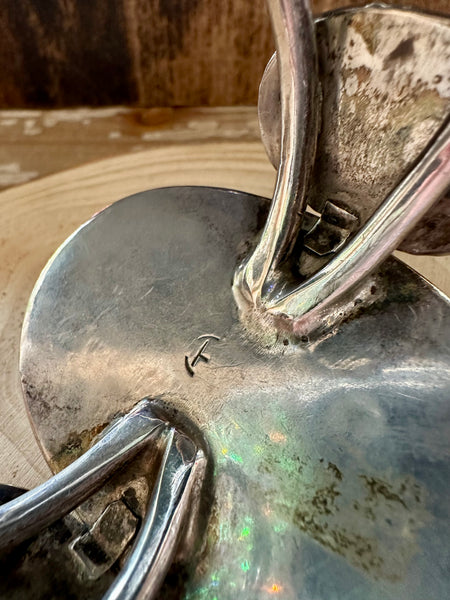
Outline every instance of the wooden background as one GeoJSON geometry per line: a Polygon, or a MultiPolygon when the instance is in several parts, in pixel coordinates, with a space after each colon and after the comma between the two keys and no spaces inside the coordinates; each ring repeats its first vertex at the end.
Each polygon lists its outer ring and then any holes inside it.
{"type": "MultiPolygon", "coordinates": [[[[20,334],[26,304],[38,275],[57,246],[93,213],[121,197],[145,189],[168,185],[218,185],[271,196],[276,173],[266,158],[260,139],[255,103],[260,76],[273,47],[267,15],[262,0],[2,0],[0,12],[0,109],[0,132],[0,289],[0,482],[33,488],[49,476],[49,470],[34,438],[22,398],[18,368],[20,334]],[[232,105],[242,103],[254,106],[218,108],[143,108],[158,106],[232,105]],[[80,105],[109,106],[105,108],[69,108],[80,105]],[[133,105],[140,108],[108,107],[112,104],[133,105]]],[[[443,257],[436,258],[409,257],[408,262],[449,294],[450,290],[450,259],[443,257]]],[[[450,0],[415,0],[415,6],[450,12],[450,0]]],[[[349,2],[330,0],[315,0],[316,12],[349,2]]]]}
{"type": "MultiPolygon", "coordinates": [[[[95,106],[118,104],[141,106],[224,106],[256,103],[258,85],[265,65],[273,50],[271,31],[264,0],[2,0],[0,14],[0,107],[62,107],[86,105],[95,106]]],[[[412,0],[403,4],[450,13],[450,0],[412,0]]],[[[365,1],[333,0],[312,0],[315,13],[350,4],[361,5],[365,1]]]]}

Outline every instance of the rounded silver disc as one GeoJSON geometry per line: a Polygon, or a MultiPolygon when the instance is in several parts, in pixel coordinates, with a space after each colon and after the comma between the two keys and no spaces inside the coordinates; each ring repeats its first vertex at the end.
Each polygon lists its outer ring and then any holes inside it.
{"type": "Polygon", "coordinates": [[[151,396],[194,421],[204,432],[214,463],[214,500],[202,552],[189,564],[181,597],[192,599],[214,598],[365,599],[443,599],[450,583],[443,550],[449,539],[449,369],[450,302],[402,263],[390,259],[378,274],[388,290],[384,300],[342,326],[337,334],[314,344],[282,337],[253,339],[241,326],[231,291],[234,270],[254,239],[269,205],[267,200],[239,192],[208,188],[182,187],[143,192],[110,206],[77,231],[54,255],[39,280],[30,301],[23,332],[20,365],[26,401],[35,432],[54,471],[81,454],[97,432],[118,413],[128,410],[144,396],[151,396]]]}
{"type": "MultiPolygon", "coordinates": [[[[380,5],[370,5],[365,7],[336,10],[316,19],[316,37],[322,100],[320,132],[308,204],[322,214],[327,201],[335,201],[359,219],[359,226],[366,222],[397,183],[408,171],[450,114],[450,18],[380,5]]],[[[267,64],[260,86],[258,108],[261,136],[268,156],[273,165],[278,169],[281,146],[281,117],[280,88],[277,59],[275,53],[267,64]]],[[[447,254],[450,247],[450,201],[448,191],[402,243],[399,249],[415,254],[447,254]]]]}

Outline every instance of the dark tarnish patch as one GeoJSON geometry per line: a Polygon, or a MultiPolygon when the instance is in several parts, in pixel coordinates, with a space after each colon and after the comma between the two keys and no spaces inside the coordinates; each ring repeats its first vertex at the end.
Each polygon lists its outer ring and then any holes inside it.
{"type": "Polygon", "coordinates": [[[433,206],[416,226],[403,241],[398,249],[407,252],[415,254],[432,254],[437,255],[450,254],[450,188],[443,197],[433,206]]]}
{"type": "Polygon", "coordinates": [[[387,60],[388,61],[398,60],[402,60],[410,56],[414,53],[414,37],[411,37],[399,43],[395,49],[388,55],[387,60]]]}
{"type": "Polygon", "coordinates": [[[377,19],[368,19],[363,15],[356,14],[351,16],[351,23],[350,27],[360,34],[363,39],[367,49],[371,55],[375,55],[378,45],[378,36],[376,35],[378,24],[377,19]]]}
{"type": "MultiPolygon", "coordinates": [[[[283,460],[268,452],[257,469],[261,476],[273,478],[273,489],[264,492],[265,499],[286,521],[290,521],[304,533],[329,550],[341,556],[354,567],[363,571],[373,579],[395,582],[403,579],[411,559],[419,549],[416,542],[417,533],[430,518],[425,506],[425,493],[421,486],[410,476],[391,479],[376,473],[352,473],[346,476],[342,466],[322,458],[315,460],[306,456],[291,455],[283,460]],[[286,499],[291,495],[294,484],[299,496],[291,509],[286,499]],[[280,481],[279,473],[284,464],[289,464],[289,477],[280,481]]],[[[262,496],[257,484],[251,495],[262,496]]]]}
{"type": "Polygon", "coordinates": [[[349,496],[341,470],[333,463],[329,462],[325,471],[321,473],[315,468],[316,479],[324,484],[319,488],[305,487],[293,516],[293,522],[305,533],[330,550],[342,556],[355,567],[363,570],[374,579],[381,579],[395,582],[402,579],[410,560],[417,550],[414,540],[416,531],[421,527],[427,518],[423,503],[423,489],[409,477],[393,483],[374,476],[360,475],[361,485],[353,500],[349,496]]]}
{"type": "Polygon", "coordinates": [[[391,257],[384,261],[372,277],[372,281],[370,289],[371,294],[374,299],[372,303],[366,300],[360,300],[356,298],[352,309],[345,313],[340,324],[349,323],[367,315],[376,315],[385,312],[392,304],[407,305],[414,305],[420,302],[423,295],[427,293],[427,288],[424,282],[419,283],[411,278],[409,270],[401,265],[391,257]]]}
{"type": "MultiPolygon", "coordinates": [[[[369,538],[347,530],[346,528],[330,528],[327,523],[322,523],[313,515],[309,511],[298,510],[295,514],[295,522],[300,529],[312,537],[322,545],[336,553],[346,558],[351,564],[364,570],[377,578],[382,571],[384,561],[379,552],[377,541],[375,538],[369,538]]],[[[396,580],[396,577],[391,577],[392,582],[396,580]]]]}
{"type": "Polygon", "coordinates": [[[329,486],[317,490],[312,499],[311,503],[318,515],[319,514],[329,515],[335,513],[335,502],[337,497],[342,494],[336,489],[336,484],[334,483],[329,486]]]}
{"type": "Polygon", "coordinates": [[[52,456],[49,462],[52,469],[57,472],[68,466],[85,452],[89,449],[93,439],[103,431],[103,429],[110,423],[103,423],[90,429],[86,429],[79,433],[75,432],[71,432],[68,437],[66,442],[59,452],[52,456]]]}
{"type": "Polygon", "coordinates": [[[338,467],[333,463],[329,462],[328,461],[328,465],[327,470],[332,471],[334,474],[337,480],[341,481],[342,479],[342,474],[338,467]]]}
{"type": "Polygon", "coordinates": [[[328,550],[342,557],[352,566],[365,573],[373,580],[382,580],[394,583],[403,580],[412,558],[419,550],[416,540],[418,532],[430,518],[425,508],[424,491],[411,476],[390,480],[377,473],[352,473],[346,476],[344,469],[324,458],[314,459],[306,456],[290,455],[282,459],[268,452],[259,464],[257,477],[244,480],[246,484],[239,488],[231,477],[222,477],[215,492],[220,496],[221,492],[234,500],[226,505],[216,504],[213,508],[208,528],[207,543],[197,573],[204,575],[212,553],[218,553],[223,544],[232,544],[233,534],[228,540],[221,531],[233,532],[237,530],[247,498],[256,498],[262,512],[260,516],[254,515],[254,519],[262,518],[260,525],[270,543],[274,519],[288,522],[328,550]],[[264,507],[271,507],[268,515],[264,511],[264,507]],[[295,487],[297,498],[291,495],[295,487]]]}
{"type": "Polygon", "coordinates": [[[35,421],[45,421],[51,413],[52,409],[51,403],[54,397],[44,389],[43,391],[39,390],[24,377],[21,380],[24,393],[28,401],[27,400],[28,407],[35,421]]]}
{"type": "Polygon", "coordinates": [[[387,483],[381,480],[363,475],[361,476],[369,492],[367,497],[368,501],[376,501],[378,496],[381,496],[387,500],[393,502],[397,502],[407,509],[407,506],[404,501],[399,494],[394,491],[387,483]]]}

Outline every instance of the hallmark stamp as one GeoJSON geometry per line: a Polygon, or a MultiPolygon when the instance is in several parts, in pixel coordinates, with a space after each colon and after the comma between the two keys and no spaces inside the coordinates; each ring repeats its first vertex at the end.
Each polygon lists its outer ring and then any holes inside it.
{"type": "Polygon", "coordinates": [[[195,368],[200,361],[209,362],[211,357],[205,351],[211,340],[220,341],[220,337],[213,334],[205,334],[198,337],[197,339],[202,341],[200,347],[192,358],[185,354],[185,366],[187,371],[192,378],[195,373],[195,368]]]}

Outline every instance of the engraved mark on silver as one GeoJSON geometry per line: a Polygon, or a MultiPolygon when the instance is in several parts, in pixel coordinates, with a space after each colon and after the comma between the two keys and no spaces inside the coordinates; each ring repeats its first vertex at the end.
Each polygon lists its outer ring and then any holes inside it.
{"type": "Polygon", "coordinates": [[[195,373],[195,367],[201,360],[208,363],[211,358],[209,354],[205,353],[207,347],[211,340],[220,341],[220,337],[219,337],[214,334],[203,334],[196,339],[200,340],[204,340],[198,350],[195,354],[192,359],[187,355],[185,355],[185,366],[187,371],[192,378],[195,373]]]}

